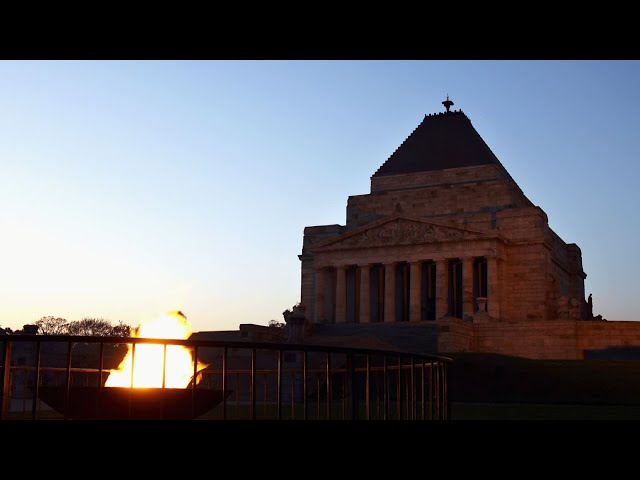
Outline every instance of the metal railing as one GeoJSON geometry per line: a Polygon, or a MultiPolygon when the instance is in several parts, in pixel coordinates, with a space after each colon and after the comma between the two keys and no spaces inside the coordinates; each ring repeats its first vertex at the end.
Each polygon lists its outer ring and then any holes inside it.
{"type": "Polygon", "coordinates": [[[132,420],[151,411],[159,418],[190,418],[208,420],[247,419],[358,420],[447,420],[450,413],[448,397],[448,367],[452,360],[441,356],[411,354],[393,351],[283,343],[237,342],[198,340],[178,340],[112,337],[8,335],[1,337],[0,419],[107,418],[125,400],[127,407],[119,413],[132,420]],[[162,386],[157,389],[116,388],[104,386],[107,375],[123,360],[126,345],[131,345],[133,366],[135,370],[136,346],[142,344],[163,345],[162,386]],[[193,381],[184,389],[167,388],[165,384],[167,368],[167,346],[183,346],[190,350],[193,360],[193,381]],[[206,368],[198,370],[198,361],[207,364],[206,368]],[[57,394],[57,404],[48,398],[57,394]]]}

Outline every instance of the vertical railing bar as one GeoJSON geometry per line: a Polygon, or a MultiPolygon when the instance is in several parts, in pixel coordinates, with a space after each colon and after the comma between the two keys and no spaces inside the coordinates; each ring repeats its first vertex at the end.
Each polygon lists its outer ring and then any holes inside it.
{"type": "Polygon", "coordinates": [[[440,363],[436,363],[437,381],[436,385],[437,391],[436,390],[437,413],[437,419],[440,420],[442,419],[442,405],[441,403],[442,399],[441,382],[442,378],[441,374],[440,363]]]}
{"type": "Polygon", "coordinates": [[[396,390],[397,398],[396,407],[397,419],[400,420],[402,419],[402,372],[401,373],[402,365],[402,360],[400,355],[398,355],[398,367],[397,386],[396,390]]]}
{"type": "Polygon", "coordinates": [[[277,376],[277,414],[278,420],[282,420],[282,350],[279,350],[278,353],[277,376]]]}
{"type": "MultiPolygon", "coordinates": [[[[42,411],[42,402],[40,401],[38,401],[37,406],[37,415],[40,415],[42,411]]],[[[44,379],[47,377],[43,377],[41,381],[41,383],[46,380],[44,379]]]]}
{"type": "Polygon", "coordinates": [[[342,420],[346,420],[346,411],[347,391],[348,387],[347,386],[347,377],[349,368],[348,367],[348,356],[346,353],[345,356],[344,373],[342,379],[342,397],[341,395],[342,401],[342,420]]]}
{"type": "Polygon", "coordinates": [[[317,393],[317,409],[316,407],[317,413],[317,420],[320,420],[321,402],[321,394],[320,396],[321,388],[321,376],[320,372],[316,372],[316,377],[317,383],[316,387],[317,393]]]}
{"type": "MultiPolygon", "coordinates": [[[[27,371],[23,370],[19,370],[21,371],[15,373],[21,373],[22,376],[14,374],[12,375],[11,386],[11,391],[13,391],[14,382],[18,382],[21,377],[22,381],[23,391],[26,390],[26,387],[28,379],[27,371]]],[[[26,412],[26,404],[27,400],[25,396],[22,396],[22,416],[24,416],[26,412]]]]}
{"type": "MultiPolygon", "coordinates": [[[[405,399],[406,411],[405,409],[406,417],[404,418],[409,419],[410,417],[410,384],[409,380],[405,378],[404,386],[406,387],[404,388],[405,394],[405,399]]],[[[407,371],[402,373],[407,373],[407,375],[403,375],[406,377],[410,373],[407,371]]]]}
{"type": "Polygon", "coordinates": [[[350,404],[348,409],[349,411],[349,420],[357,420],[357,408],[356,375],[356,364],[355,355],[350,353],[351,354],[347,354],[347,368],[345,372],[347,383],[348,388],[346,391],[348,394],[349,402],[350,404]]]}
{"type": "Polygon", "coordinates": [[[434,390],[433,393],[434,417],[435,420],[439,420],[439,403],[438,405],[439,400],[438,383],[439,382],[438,367],[437,363],[432,363],[433,372],[432,370],[434,390]]]}
{"type": "Polygon", "coordinates": [[[166,384],[166,359],[167,345],[165,342],[163,345],[163,358],[162,379],[162,388],[164,391],[166,384]]]}
{"type": "Polygon", "coordinates": [[[327,388],[327,420],[331,420],[331,407],[332,400],[331,377],[331,355],[329,351],[327,351],[326,364],[327,388]]]}
{"type": "Polygon", "coordinates": [[[436,380],[435,384],[436,388],[435,398],[436,404],[436,419],[439,420],[441,419],[441,397],[440,384],[441,378],[440,371],[440,367],[439,363],[436,363],[436,380]]]}
{"type": "MultiPolygon", "coordinates": [[[[428,420],[432,420],[431,415],[431,405],[430,401],[431,389],[431,385],[430,368],[425,371],[426,380],[425,383],[426,387],[425,394],[425,408],[428,408],[428,412],[429,416],[428,420]]],[[[426,369],[429,364],[425,362],[425,369],[426,369]]],[[[426,414],[425,417],[426,420],[426,414]]]]}
{"type": "Polygon", "coordinates": [[[421,413],[422,419],[424,422],[425,418],[425,362],[423,358],[422,363],[421,388],[421,413]]]}
{"type": "Polygon", "coordinates": [[[36,355],[35,378],[35,383],[34,394],[32,404],[32,420],[35,420],[37,417],[37,407],[39,396],[40,371],[41,365],[41,342],[37,340],[36,345],[36,355]]]}
{"type": "Polygon", "coordinates": [[[415,379],[414,358],[415,357],[411,356],[410,372],[411,376],[410,389],[411,393],[410,398],[410,419],[415,421],[416,417],[415,396],[415,379]]]}
{"type": "Polygon", "coordinates": [[[130,384],[130,388],[128,394],[128,418],[131,419],[132,407],[132,399],[134,384],[135,360],[136,343],[132,343],[132,356],[131,369],[130,384]]]}
{"type": "Polygon", "coordinates": [[[388,372],[387,357],[385,354],[383,365],[383,406],[384,404],[383,413],[383,418],[385,421],[389,419],[389,397],[388,372]]]}
{"type": "Polygon", "coordinates": [[[224,347],[222,353],[222,419],[225,420],[227,419],[227,347],[224,347]]]}
{"type": "Polygon", "coordinates": [[[265,419],[269,418],[268,417],[268,408],[267,410],[268,402],[268,377],[267,372],[263,373],[263,387],[264,385],[263,394],[264,392],[263,401],[263,414],[265,419]]]}
{"type": "Polygon", "coordinates": [[[441,408],[441,418],[442,420],[446,419],[446,406],[444,390],[444,365],[441,361],[439,364],[440,370],[441,382],[440,386],[441,408]]]}
{"type": "Polygon", "coordinates": [[[437,407],[438,409],[437,414],[437,418],[442,421],[442,383],[441,366],[439,362],[437,364],[437,379],[438,377],[437,386],[437,407]]]}
{"type": "Polygon", "coordinates": [[[100,341],[99,356],[98,381],[98,392],[96,400],[96,418],[101,418],[102,414],[100,406],[103,388],[103,379],[102,381],[104,366],[104,341],[100,341]]]}
{"type": "Polygon", "coordinates": [[[366,387],[365,399],[366,419],[371,421],[370,406],[370,356],[368,353],[366,356],[366,370],[365,389],[366,387]]]}
{"type": "Polygon", "coordinates": [[[236,405],[236,419],[240,419],[240,374],[237,370],[235,375],[236,381],[236,393],[235,398],[236,402],[235,407],[236,405]]]}
{"type": "Polygon", "coordinates": [[[195,418],[196,414],[196,393],[197,379],[198,371],[197,373],[198,359],[198,345],[194,345],[193,358],[193,374],[191,384],[191,407],[192,409],[191,418],[195,418]]]}
{"type": "Polygon", "coordinates": [[[440,362],[440,378],[441,376],[440,385],[441,409],[441,415],[440,415],[442,420],[446,419],[445,405],[444,388],[444,366],[442,362],[440,362]]]}
{"type": "MultiPolygon", "coordinates": [[[[16,377],[16,375],[15,374],[11,374],[9,378],[9,387],[7,391],[9,392],[9,396],[11,395],[11,392],[13,392],[13,387],[16,377]]],[[[9,399],[9,400],[7,403],[7,413],[9,412],[11,403],[10,398],[9,399]]]]}
{"type": "Polygon", "coordinates": [[[291,419],[294,420],[295,418],[295,370],[291,370],[290,375],[291,373],[291,386],[290,390],[291,404],[290,402],[291,408],[291,419]]]}
{"type": "Polygon", "coordinates": [[[227,362],[227,348],[226,345],[223,349],[222,370],[222,385],[223,407],[223,420],[227,420],[227,367],[228,369],[227,362]]]}
{"type": "Polygon", "coordinates": [[[167,344],[163,342],[163,355],[162,378],[161,386],[160,403],[160,419],[164,419],[165,392],[166,382],[166,362],[167,344]]]}
{"type": "Polygon", "coordinates": [[[73,342],[69,341],[68,343],[67,354],[66,377],[65,395],[64,406],[64,417],[65,421],[68,417],[69,403],[70,388],[71,380],[71,364],[72,346],[73,342]]]}
{"type": "Polygon", "coordinates": [[[429,381],[429,402],[430,416],[430,420],[434,420],[434,406],[433,397],[435,389],[433,384],[434,382],[433,361],[430,361],[429,376],[428,375],[429,381]]]}
{"type": "Polygon", "coordinates": [[[308,415],[307,394],[307,367],[308,369],[307,361],[307,352],[306,349],[303,353],[303,418],[305,421],[308,420],[308,415]]]}
{"type": "Polygon", "coordinates": [[[442,369],[439,361],[438,364],[438,369],[437,367],[438,373],[438,420],[442,420],[442,369]]]}
{"type": "Polygon", "coordinates": [[[434,366],[434,362],[432,360],[430,369],[431,379],[432,390],[431,397],[431,406],[433,411],[432,414],[432,419],[437,420],[437,371],[434,366]]]}
{"type": "MultiPolygon", "coordinates": [[[[347,373],[346,362],[345,364],[344,374],[342,377],[342,419],[345,420],[347,419],[347,373]]],[[[345,357],[346,359],[346,354],[345,357]]]]}
{"type": "Polygon", "coordinates": [[[450,416],[450,403],[448,397],[448,365],[445,363],[443,363],[443,400],[445,405],[444,410],[445,416],[445,420],[449,420],[450,416]]]}
{"type": "Polygon", "coordinates": [[[449,389],[450,385],[449,375],[451,371],[450,365],[451,364],[447,363],[446,368],[446,389],[447,407],[448,411],[447,416],[447,420],[451,420],[452,406],[452,402],[449,393],[450,387],[449,389]]]}
{"type": "MultiPolygon", "coordinates": [[[[24,393],[27,389],[27,388],[29,377],[28,373],[30,373],[25,369],[21,371],[22,375],[22,390],[24,393]]],[[[24,417],[26,413],[26,409],[27,399],[26,395],[22,395],[22,409],[21,413],[24,417]]]]}
{"type": "Polygon", "coordinates": [[[4,336],[3,342],[2,367],[2,376],[0,379],[0,420],[4,420],[8,415],[11,397],[10,379],[11,373],[11,357],[12,343],[7,336],[4,336]]]}
{"type": "Polygon", "coordinates": [[[252,347],[251,356],[251,368],[250,391],[250,416],[251,420],[255,420],[256,416],[255,407],[255,390],[256,368],[256,349],[252,347]]]}
{"type": "Polygon", "coordinates": [[[374,376],[375,380],[376,388],[376,419],[380,420],[381,418],[381,412],[380,408],[381,404],[380,385],[380,372],[375,372],[374,376]]]}
{"type": "Polygon", "coordinates": [[[445,382],[445,375],[446,375],[443,362],[439,362],[440,364],[440,378],[441,376],[440,385],[440,395],[442,398],[442,406],[440,409],[440,415],[443,421],[447,419],[447,400],[445,390],[446,387],[445,382]]]}
{"type": "Polygon", "coordinates": [[[133,388],[134,384],[134,378],[135,364],[134,366],[135,358],[135,354],[136,344],[132,342],[132,361],[130,379],[130,388],[133,388]]]}

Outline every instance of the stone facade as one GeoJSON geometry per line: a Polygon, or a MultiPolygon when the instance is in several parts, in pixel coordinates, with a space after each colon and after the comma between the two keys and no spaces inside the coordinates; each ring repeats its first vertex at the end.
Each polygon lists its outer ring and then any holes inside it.
{"type": "Polygon", "coordinates": [[[501,322],[487,324],[477,324],[449,318],[446,322],[439,322],[438,343],[438,352],[488,352],[534,359],[550,359],[583,360],[587,352],[596,352],[614,348],[640,347],[640,322],[634,321],[558,320],[552,321],[501,322]]]}
{"type": "Polygon", "coordinates": [[[567,244],[549,227],[546,213],[530,201],[480,137],[464,113],[454,111],[428,116],[371,178],[371,193],[348,197],[346,224],[305,227],[301,263],[301,300],[311,321],[322,324],[438,321],[449,317],[481,324],[500,322],[538,322],[558,319],[579,320],[589,318],[584,292],[584,278],[580,248],[575,244],[567,244]]]}

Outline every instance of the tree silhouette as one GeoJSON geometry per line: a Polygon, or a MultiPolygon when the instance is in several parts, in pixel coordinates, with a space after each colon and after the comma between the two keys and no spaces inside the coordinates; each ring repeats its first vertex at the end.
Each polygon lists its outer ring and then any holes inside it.
{"type": "Polygon", "coordinates": [[[82,320],[69,322],[65,319],[52,316],[43,317],[35,323],[38,327],[38,335],[67,335],[90,336],[109,336],[126,337],[130,336],[132,327],[120,321],[114,326],[110,321],[100,318],[83,318],[82,320]]]}
{"type": "Polygon", "coordinates": [[[110,321],[100,318],[83,318],[82,320],[71,322],[67,325],[67,331],[69,335],[98,336],[129,336],[130,331],[130,327],[120,322],[117,326],[113,326],[110,321]]]}
{"type": "Polygon", "coordinates": [[[119,320],[118,325],[113,326],[112,329],[111,335],[113,336],[128,337],[131,335],[132,328],[130,325],[126,324],[119,320]]]}
{"type": "Polygon", "coordinates": [[[67,320],[62,318],[51,316],[43,317],[34,324],[38,326],[38,335],[63,335],[68,333],[68,324],[67,320]]]}

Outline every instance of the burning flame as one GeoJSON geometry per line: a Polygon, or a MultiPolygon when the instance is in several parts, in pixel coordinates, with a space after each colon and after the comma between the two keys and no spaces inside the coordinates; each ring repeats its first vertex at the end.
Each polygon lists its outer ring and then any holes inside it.
{"type": "MultiPolygon", "coordinates": [[[[151,344],[137,344],[135,350],[135,360],[132,354],[133,344],[129,344],[127,353],[117,370],[112,370],[105,384],[105,387],[162,388],[164,346],[151,344]],[[132,362],[134,363],[133,385],[132,382],[132,362]]],[[[175,339],[187,339],[191,334],[191,329],[184,314],[179,311],[172,311],[153,321],[143,324],[133,333],[133,337],[175,339]]],[[[186,388],[192,379],[194,371],[194,364],[190,349],[177,345],[166,345],[166,359],[165,388],[186,388]]],[[[198,371],[206,367],[206,364],[198,363],[198,371]]]]}

